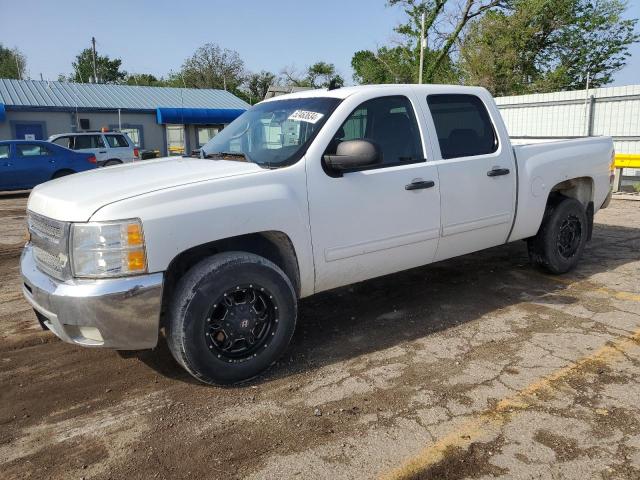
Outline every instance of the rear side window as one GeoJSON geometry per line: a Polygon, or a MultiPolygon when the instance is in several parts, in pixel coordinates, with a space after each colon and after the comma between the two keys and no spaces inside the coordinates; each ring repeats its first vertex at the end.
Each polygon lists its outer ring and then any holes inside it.
{"type": "Polygon", "coordinates": [[[80,135],[75,137],[75,143],[74,148],[75,150],[84,149],[100,148],[104,148],[104,143],[100,135],[80,135]]]}
{"type": "Polygon", "coordinates": [[[435,127],[443,159],[489,154],[495,152],[498,147],[498,141],[490,118],[485,106],[479,98],[473,95],[455,94],[445,94],[441,95],[428,95],[427,100],[435,127]]]}
{"type": "Polygon", "coordinates": [[[61,137],[54,140],[53,139],[53,143],[62,147],[67,148],[73,149],[73,146],[72,137],[61,137]]]}
{"type": "Polygon", "coordinates": [[[43,156],[50,155],[50,151],[44,147],[40,145],[32,144],[20,144],[16,145],[18,156],[23,157],[43,156]]]}
{"type": "Polygon", "coordinates": [[[129,147],[129,145],[126,139],[121,135],[107,135],[105,136],[106,138],[108,143],[111,148],[128,147],[129,147]]]}
{"type": "Polygon", "coordinates": [[[370,140],[378,144],[382,152],[383,160],[382,167],[425,161],[422,150],[421,139],[412,105],[408,98],[401,96],[389,96],[368,100],[357,107],[348,117],[333,138],[327,149],[327,153],[334,154],[339,144],[344,141],[364,139],[370,140]]]}
{"type": "Polygon", "coordinates": [[[0,159],[8,158],[9,156],[9,145],[0,145],[0,159]]]}

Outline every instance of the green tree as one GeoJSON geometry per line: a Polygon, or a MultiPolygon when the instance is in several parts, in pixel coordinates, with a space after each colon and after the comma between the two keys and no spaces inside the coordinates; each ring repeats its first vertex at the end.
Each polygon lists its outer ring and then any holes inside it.
{"type": "Polygon", "coordinates": [[[128,85],[145,86],[167,86],[168,82],[162,78],[158,78],[151,74],[129,74],[126,78],[124,83],[128,85]]]}
{"type": "Polygon", "coordinates": [[[250,98],[251,102],[255,103],[256,102],[264,99],[268,89],[274,82],[276,78],[276,75],[267,71],[260,71],[262,72],[249,74],[246,79],[246,85],[250,98]]]}
{"type": "Polygon", "coordinates": [[[25,79],[26,75],[26,58],[17,48],[11,49],[7,48],[0,44],[0,78],[15,79],[25,79]]]}
{"type": "Polygon", "coordinates": [[[454,70],[446,67],[454,64],[451,57],[452,50],[468,23],[473,19],[482,15],[486,12],[504,6],[507,0],[465,0],[461,2],[453,2],[445,0],[389,0],[389,6],[401,6],[409,18],[408,22],[399,26],[394,30],[406,38],[408,47],[415,51],[418,58],[420,53],[421,38],[421,20],[423,13],[425,17],[425,35],[427,39],[425,46],[425,57],[423,75],[423,81],[427,83],[433,83],[441,80],[440,76],[450,77],[454,70]],[[450,27],[445,26],[448,22],[450,27]]]}
{"type": "MultiPolygon", "coordinates": [[[[96,54],[96,67],[98,79],[98,83],[122,83],[127,75],[126,71],[120,70],[122,62],[119,58],[111,59],[109,56],[96,54]]],[[[93,53],[91,47],[83,50],[77,55],[75,60],[72,64],[74,72],[69,78],[73,81],[87,84],[94,75],[93,62],[93,53]]]]}
{"type": "Polygon", "coordinates": [[[402,8],[408,20],[394,29],[400,37],[399,45],[379,47],[376,51],[367,50],[356,52],[351,60],[354,71],[354,80],[360,83],[389,83],[402,82],[413,83],[419,80],[419,59],[422,46],[421,31],[422,16],[425,16],[425,29],[423,81],[427,83],[454,83],[458,81],[458,73],[454,59],[454,49],[467,25],[471,20],[503,5],[505,0],[465,0],[461,2],[442,0],[388,0],[388,6],[402,8]]]}
{"type": "Polygon", "coordinates": [[[485,86],[495,95],[506,95],[585,88],[587,71],[590,77],[590,84],[595,87],[611,82],[613,73],[623,67],[629,54],[628,46],[639,39],[634,32],[636,21],[622,19],[626,6],[618,0],[519,0],[511,3],[508,9],[490,13],[473,23],[462,43],[460,51],[460,67],[465,83],[485,86]]]}
{"type": "MultiPolygon", "coordinates": [[[[388,47],[384,46],[374,51],[366,50],[356,52],[352,58],[351,64],[354,71],[354,79],[357,83],[364,84],[409,83],[417,83],[419,78],[419,59],[417,59],[418,52],[407,46],[388,47]]],[[[455,65],[449,57],[445,57],[439,64],[437,69],[433,73],[429,80],[432,83],[456,83],[458,79],[458,73],[455,65]]],[[[435,51],[425,50],[425,64],[429,64],[439,53],[435,51]]]]}
{"type": "Polygon", "coordinates": [[[558,42],[551,50],[551,56],[559,58],[559,66],[555,71],[559,78],[560,88],[572,90],[585,88],[587,72],[590,78],[590,85],[597,87],[610,83],[613,79],[613,74],[623,68],[630,55],[629,46],[640,39],[635,30],[638,19],[624,19],[623,15],[627,7],[627,3],[619,0],[582,0],[577,2],[571,22],[560,31],[558,42]]]}
{"type": "Polygon", "coordinates": [[[170,74],[170,83],[176,83],[191,88],[210,88],[237,91],[245,79],[244,62],[236,51],[222,48],[215,44],[207,43],[195,51],[193,55],[184,62],[181,71],[177,73],[170,74]]]}

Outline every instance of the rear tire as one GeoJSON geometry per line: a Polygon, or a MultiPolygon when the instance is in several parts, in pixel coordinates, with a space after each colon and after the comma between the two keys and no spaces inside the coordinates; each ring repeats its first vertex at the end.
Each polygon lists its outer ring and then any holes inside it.
{"type": "Polygon", "coordinates": [[[578,263],[583,253],[589,233],[588,221],[584,206],[578,201],[572,198],[560,197],[549,202],[541,226],[536,236],[528,239],[528,251],[531,262],[549,272],[555,274],[565,273],[573,269],[578,263]]]}
{"type": "Polygon", "coordinates": [[[121,165],[122,163],[122,162],[118,160],[109,160],[104,163],[105,168],[106,167],[110,166],[121,165]]]}
{"type": "Polygon", "coordinates": [[[200,381],[209,384],[232,384],[248,380],[271,366],[286,350],[295,329],[297,306],[295,291],[290,281],[280,268],[263,257],[243,252],[227,252],[208,257],[190,269],[178,283],[172,297],[168,313],[167,338],[169,349],[176,360],[193,376],[200,381]]]}

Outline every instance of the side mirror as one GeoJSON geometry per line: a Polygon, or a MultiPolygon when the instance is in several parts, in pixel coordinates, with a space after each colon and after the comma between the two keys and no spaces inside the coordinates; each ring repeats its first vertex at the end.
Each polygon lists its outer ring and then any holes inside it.
{"type": "Polygon", "coordinates": [[[324,161],[328,169],[339,175],[345,172],[371,167],[382,163],[382,155],[378,145],[368,140],[353,140],[341,142],[337,147],[337,151],[335,155],[324,155],[324,161]]]}

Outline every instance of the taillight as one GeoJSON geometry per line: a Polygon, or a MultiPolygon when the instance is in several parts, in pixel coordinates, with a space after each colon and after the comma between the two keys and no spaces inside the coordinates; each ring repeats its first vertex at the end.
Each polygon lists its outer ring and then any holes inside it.
{"type": "Polygon", "coordinates": [[[95,156],[92,155],[88,157],[87,160],[89,163],[96,164],[97,162],[97,160],[95,156]]]}
{"type": "Polygon", "coordinates": [[[610,173],[610,184],[613,184],[615,177],[615,161],[616,163],[615,154],[615,149],[612,153],[610,163],[609,169],[610,173]]]}
{"type": "Polygon", "coordinates": [[[139,158],[139,150],[138,148],[134,148],[134,156],[135,158],[139,158]]]}

